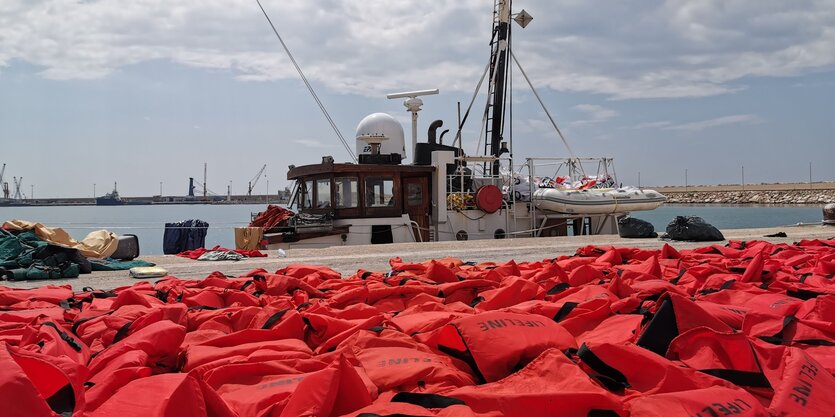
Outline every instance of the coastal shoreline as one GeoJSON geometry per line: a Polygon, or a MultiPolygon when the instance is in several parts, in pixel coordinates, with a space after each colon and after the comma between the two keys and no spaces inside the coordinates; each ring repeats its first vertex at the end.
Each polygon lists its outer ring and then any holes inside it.
{"type": "Polygon", "coordinates": [[[671,186],[652,187],[668,197],[667,203],[674,204],[719,204],[742,205],[822,205],[835,202],[835,182],[814,182],[812,183],[753,184],[705,185],[671,186]]]}

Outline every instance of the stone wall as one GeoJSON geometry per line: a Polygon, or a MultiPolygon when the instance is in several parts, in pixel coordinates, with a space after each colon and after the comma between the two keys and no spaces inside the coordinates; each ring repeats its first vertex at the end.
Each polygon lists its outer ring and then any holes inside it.
{"type": "Polygon", "coordinates": [[[835,190],[790,190],[788,191],[701,191],[679,192],[664,192],[668,199],[666,203],[699,204],[809,204],[820,205],[835,202],[835,190]]]}

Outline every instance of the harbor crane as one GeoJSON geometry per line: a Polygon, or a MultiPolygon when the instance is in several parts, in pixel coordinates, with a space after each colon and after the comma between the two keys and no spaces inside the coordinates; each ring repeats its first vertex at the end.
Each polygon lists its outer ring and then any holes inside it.
{"type": "Polygon", "coordinates": [[[9,194],[8,182],[3,182],[6,166],[5,162],[0,169],[0,186],[2,186],[3,194],[3,199],[9,199],[9,194]]]}
{"type": "Polygon", "coordinates": [[[208,197],[205,196],[216,196],[220,195],[216,193],[210,189],[208,189],[205,185],[205,183],[203,183],[195,179],[193,182],[198,186],[194,188],[202,188],[204,192],[204,199],[208,197]]]}
{"type": "Polygon", "coordinates": [[[20,187],[21,189],[23,177],[17,178],[19,177],[13,177],[13,178],[15,189],[14,199],[17,200],[21,200],[25,198],[25,194],[21,193],[20,187]]]}
{"type": "Polygon", "coordinates": [[[252,180],[249,181],[247,195],[250,196],[252,195],[252,191],[263,174],[267,166],[265,163],[252,180]]]}

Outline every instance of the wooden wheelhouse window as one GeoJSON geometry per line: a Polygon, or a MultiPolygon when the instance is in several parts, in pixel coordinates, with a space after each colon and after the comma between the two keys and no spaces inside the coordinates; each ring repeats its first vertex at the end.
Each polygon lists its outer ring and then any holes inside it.
{"type": "Polygon", "coordinates": [[[334,202],[336,208],[355,208],[359,206],[358,177],[336,177],[334,180],[334,202]]]}
{"type": "Polygon", "coordinates": [[[365,180],[365,207],[368,208],[394,207],[396,203],[394,192],[394,182],[393,177],[367,177],[365,180]]]}
{"type": "Polygon", "coordinates": [[[300,195],[301,196],[300,208],[313,208],[313,199],[314,195],[313,182],[312,180],[308,180],[301,183],[302,187],[300,195]]]}
{"type": "Polygon", "coordinates": [[[408,183],[406,189],[406,200],[408,206],[419,206],[423,204],[423,188],[420,184],[412,183],[408,183]]]}
{"type": "Polygon", "coordinates": [[[331,183],[330,178],[321,178],[316,180],[316,208],[330,208],[332,204],[331,203],[331,183]]]}

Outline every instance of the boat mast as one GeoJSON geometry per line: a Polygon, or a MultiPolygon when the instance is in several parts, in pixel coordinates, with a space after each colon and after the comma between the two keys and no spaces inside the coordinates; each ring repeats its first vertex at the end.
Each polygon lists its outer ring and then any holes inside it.
{"type": "MultiPolygon", "coordinates": [[[[491,79],[490,92],[490,112],[488,120],[488,125],[490,141],[490,155],[499,157],[501,153],[501,144],[503,136],[505,105],[505,101],[507,68],[509,45],[508,41],[510,28],[509,22],[510,18],[511,0],[496,0],[494,12],[494,33],[492,49],[490,75],[491,79]]],[[[492,175],[499,175],[499,161],[495,160],[492,167],[492,175]]]]}

